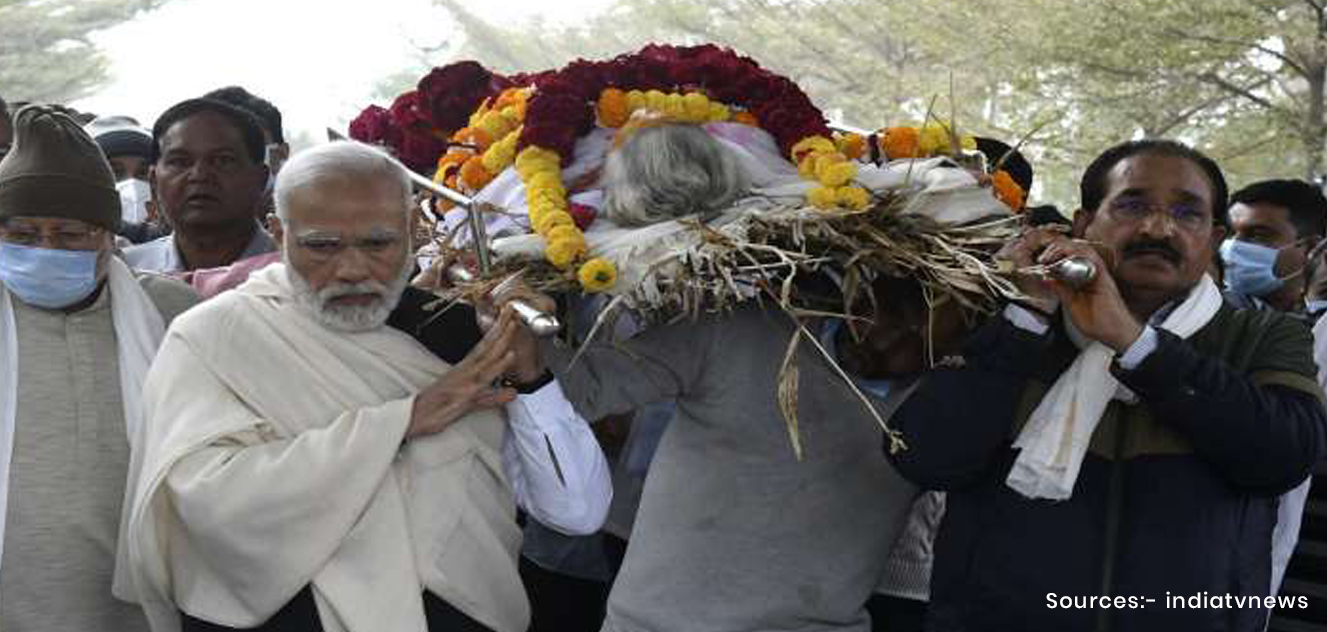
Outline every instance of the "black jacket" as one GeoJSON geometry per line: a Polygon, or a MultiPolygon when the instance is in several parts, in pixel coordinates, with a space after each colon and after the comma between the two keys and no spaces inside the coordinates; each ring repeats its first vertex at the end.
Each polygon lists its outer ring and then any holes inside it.
{"type": "Polygon", "coordinates": [[[1276,519],[1276,497],[1300,483],[1327,449],[1321,394],[1314,377],[1311,333],[1301,325],[1273,312],[1239,311],[1224,305],[1210,323],[1186,341],[1159,329],[1159,347],[1132,372],[1112,367],[1117,378],[1141,397],[1136,407],[1113,401],[1097,427],[1071,499],[1060,502],[1027,499],[1004,485],[1016,453],[1010,445],[1033,408],[1078,353],[1060,328],[1038,338],[996,317],[979,332],[966,350],[966,367],[933,371],[892,419],[910,448],[891,457],[901,474],[924,487],[949,491],[948,512],[937,536],[928,631],[1186,630],[1262,630],[1266,607],[1185,609],[1167,600],[1200,595],[1266,597],[1269,593],[1271,535],[1276,519]],[[1123,608],[1051,608],[1052,601],[1064,598],[1123,597],[1123,608]]]}

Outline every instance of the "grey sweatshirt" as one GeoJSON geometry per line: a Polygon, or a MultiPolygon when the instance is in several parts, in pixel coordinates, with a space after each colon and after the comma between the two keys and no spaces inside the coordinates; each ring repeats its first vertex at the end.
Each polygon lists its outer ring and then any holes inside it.
{"type": "MultiPolygon", "coordinates": [[[[788,317],[777,310],[745,307],[732,314],[656,327],[620,344],[592,344],[574,366],[567,367],[573,351],[545,342],[542,351],[572,402],[587,419],[622,412],[659,400],[676,399],[677,413],[663,438],[648,476],[627,555],[610,597],[603,630],[613,632],[774,632],[867,631],[871,627],[864,606],[879,582],[889,552],[918,492],[898,475],[882,456],[882,430],[812,345],[804,341],[798,350],[800,434],[805,453],[801,463],[796,459],[777,402],[777,374],[794,329],[788,317]]],[[[874,401],[880,411],[887,413],[885,402],[874,401]]]]}

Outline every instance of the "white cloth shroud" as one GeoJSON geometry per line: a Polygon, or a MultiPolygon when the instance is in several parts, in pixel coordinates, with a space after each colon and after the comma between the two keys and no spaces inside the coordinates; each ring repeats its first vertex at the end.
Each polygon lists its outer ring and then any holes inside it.
{"type": "MultiPolygon", "coordinates": [[[[1014,443],[1014,447],[1020,450],[1006,480],[1008,486],[1028,498],[1062,500],[1070,498],[1094,431],[1111,400],[1118,399],[1128,402],[1136,398],[1109,372],[1115,352],[1100,342],[1087,340],[1075,330],[1065,313],[1065,324],[1073,341],[1082,351],[1046,394],[1031,415],[1014,443]]],[[[1205,274],[1182,302],[1158,326],[1186,339],[1211,321],[1222,304],[1222,295],[1211,278],[1205,274]]]]}
{"type": "MultiPolygon", "coordinates": [[[[111,315],[117,343],[119,378],[127,440],[134,449],[142,419],[142,388],[149,366],[164,336],[166,322],[147,293],[139,284],[128,267],[117,257],[109,257],[107,283],[102,291],[109,291],[111,315]]],[[[16,325],[11,294],[0,285],[0,395],[4,396],[0,404],[0,563],[3,559],[10,467],[17,421],[16,414],[19,369],[16,325]]],[[[127,530],[130,502],[126,499],[123,505],[117,547],[113,592],[117,598],[133,602],[135,596],[128,565],[127,530]]],[[[132,483],[132,464],[127,479],[132,483]]],[[[132,490],[132,485],[126,485],[127,492],[132,490]]]]}

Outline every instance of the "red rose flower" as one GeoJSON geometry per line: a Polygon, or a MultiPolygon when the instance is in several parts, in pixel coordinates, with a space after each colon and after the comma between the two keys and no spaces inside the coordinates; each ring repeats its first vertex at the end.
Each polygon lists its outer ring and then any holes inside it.
{"type": "Polygon", "coordinates": [[[586,230],[593,222],[597,214],[596,208],[577,203],[570,203],[568,211],[578,229],[582,231],[586,230]]]}
{"type": "Polygon", "coordinates": [[[371,105],[363,110],[350,124],[349,129],[350,137],[361,142],[388,147],[395,151],[399,150],[402,140],[402,131],[396,124],[388,110],[375,105],[371,105]]]}
{"type": "Polygon", "coordinates": [[[435,170],[439,158],[446,148],[446,144],[431,134],[412,131],[406,131],[403,136],[401,144],[397,152],[398,159],[410,169],[425,176],[431,177],[435,170]]]}
{"type": "Polygon", "coordinates": [[[484,99],[497,93],[508,84],[506,79],[489,71],[475,61],[463,61],[432,69],[417,85],[421,101],[419,108],[433,128],[448,133],[454,132],[467,124],[470,115],[484,99]]]}
{"type": "Polygon", "coordinates": [[[587,101],[576,96],[548,90],[539,90],[530,100],[520,142],[521,147],[534,145],[558,152],[566,165],[570,162],[576,140],[594,126],[594,107],[587,101]]]}
{"type": "Polygon", "coordinates": [[[417,91],[410,91],[399,96],[394,102],[390,108],[391,117],[398,127],[404,131],[426,132],[430,130],[429,123],[419,108],[420,96],[417,91]]]}
{"type": "Polygon", "coordinates": [[[555,91],[576,96],[586,101],[596,100],[607,83],[606,71],[609,69],[599,63],[579,59],[564,67],[556,76],[547,78],[535,85],[541,90],[555,91]],[[555,82],[557,87],[552,87],[555,82]]]}

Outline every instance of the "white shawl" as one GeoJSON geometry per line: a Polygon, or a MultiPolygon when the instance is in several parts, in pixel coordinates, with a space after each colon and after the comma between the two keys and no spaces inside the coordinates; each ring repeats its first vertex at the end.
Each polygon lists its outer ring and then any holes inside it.
{"type": "MultiPolygon", "coordinates": [[[[164,336],[165,324],[160,312],[125,264],[116,257],[109,257],[108,262],[108,287],[113,327],[116,335],[120,384],[126,435],[131,447],[141,424],[142,412],[142,386],[150,364],[164,336]]],[[[10,466],[16,425],[16,410],[18,391],[18,343],[12,300],[7,289],[0,285],[0,394],[3,398],[0,402],[0,560],[3,554],[10,466]]],[[[123,507],[118,538],[113,592],[120,599],[132,601],[134,597],[129,573],[126,540],[130,505],[126,500],[123,507]]],[[[132,474],[126,490],[132,490],[132,474]]]]}
{"type": "Polygon", "coordinates": [[[257,272],[248,282],[181,317],[172,328],[147,381],[144,466],[133,512],[131,553],[144,607],[156,632],[179,630],[177,608],[199,618],[234,627],[257,627],[311,582],[324,627],[330,632],[426,632],[421,594],[425,588],[473,618],[500,632],[519,632],[528,624],[528,604],[515,567],[520,535],[498,453],[506,426],[497,410],[474,412],[437,435],[416,439],[398,452],[415,394],[450,368],[407,335],[388,328],[347,335],[316,324],[292,299],[284,265],[275,264],[257,272]]]}
{"type": "MultiPolygon", "coordinates": [[[[1006,484],[1026,497],[1062,500],[1070,498],[1094,431],[1111,400],[1133,398],[1109,371],[1114,352],[1103,344],[1071,336],[1082,351],[1070,366],[1058,379],[1033,412],[1013,445],[1021,450],[1006,480],[1006,484]]],[[[1221,294],[1210,277],[1205,275],[1182,303],[1167,316],[1159,326],[1183,338],[1193,335],[1213,318],[1222,304],[1221,294]]],[[[1066,315],[1066,326],[1073,331],[1066,315]]]]}

